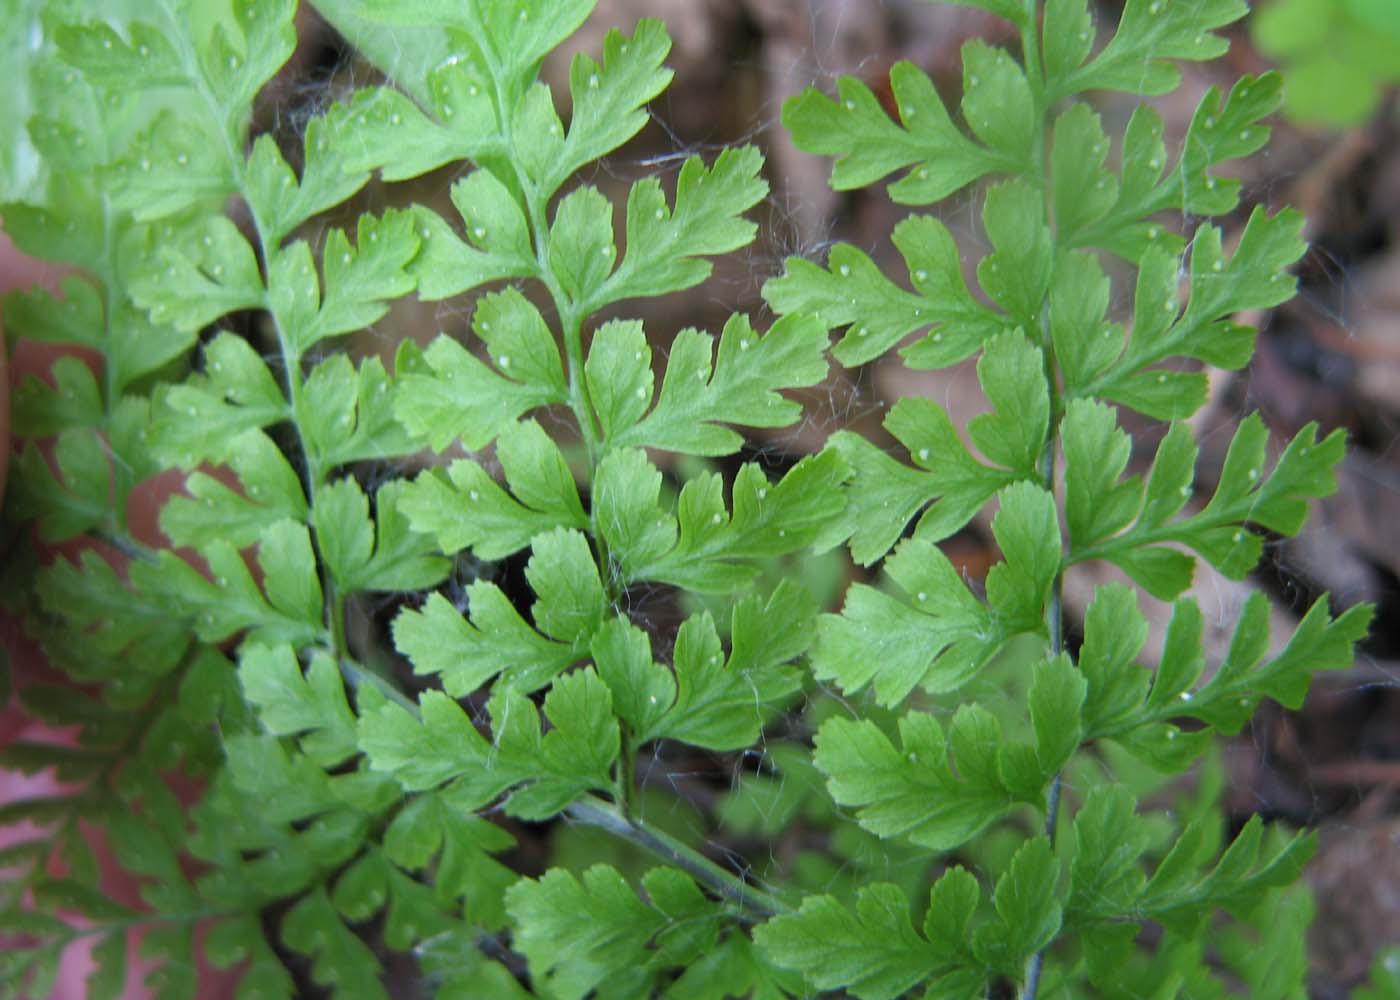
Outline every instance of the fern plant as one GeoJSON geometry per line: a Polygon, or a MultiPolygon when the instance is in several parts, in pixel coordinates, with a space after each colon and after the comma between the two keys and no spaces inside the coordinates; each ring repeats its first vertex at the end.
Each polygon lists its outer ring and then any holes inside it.
{"type": "MultiPolygon", "coordinates": [[[[983,299],[967,289],[955,240],[935,217],[911,214],[891,235],[908,268],[908,287],[885,276],[861,250],[838,245],[825,268],[797,259],[764,293],[779,315],[815,314],[843,333],[833,352],[844,365],[865,364],[894,350],[910,369],[939,369],[980,354],[976,372],[993,411],[969,424],[970,450],[936,401],[900,399],[883,423],[910,460],[905,463],[846,431],[831,442],[854,470],[840,530],[858,563],[880,563],[893,588],[853,585],[839,614],[821,618],[813,675],[898,713],[894,724],[837,715],[816,731],[814,759],[834,799],[875,835],[950,853],[1010,820],[1020,842],[994,880],[952,863],[934,884],[925,906],[891,885],[866,886],[850,904],[816,895],[757,932],[766,954],[822,987],[887,998],[924,983],[930,996],[979,996],[995,978],[1019,982],[1025,996],[1047,994],[1214,995],[1206,933],[1217,907],[1244,918],[1272,889],[1292,883],[1313,846],[1308,836],[1268,837],[1256,815],[1219,855],[1218,815],[1187,825],[1147,868],[1152,820],[1113,775],[1114,747],[1166,774],[1187,769],[1216,732],[1237,733],[1264,697],[1297,707],[1313,670],[1346,665],[1370,615],[1361,607],[1331,618],[1324,596],[1271,656],[1267,598],[1256,592],[1243,607],[1224,662],[1206,676],[1200,610],[1186,592],[1198,558],[1238,580],[1258,564],[1265,532],[1292,534],[1303,524],[1307,499],[1331,492],[1343,438],[1304,427],[1267,470],[1267,429],[1256,414],[1240,423],[1210,499],[1191,507],[1197,447],[1185,422],[1206,400],[1205,365],[1240,369],[1251,356],[1256,332],[1231,317],[1284,302],[1294,291],[1285,269],[1304,253],[1297,213],[1253,210],[1229,253],[1218,227],[1204,222],[1181,234],[1165,224],[1234,211],[1241,186],[1215,168],[1261,148],[1281,92],[1276,74],[1241,79],[1226,93],[1206,92],[1172,163],[1157,112],[1140,104],[1115,144],[1083,94],[1101,90],[1160,96],[1181,82],[1172,60],[1209,60],[1228,45],[1216,32],[1247,13],[1235,0],[1131,0],[1105,40],[1083,0],[972,0],[1016,26],[1021,57],[974,40],[964,48],[960,128],[925,74],[908,63],[890,74],[895,118],[859,80],[841,80],[835,100],[811,90],[786,106],[783,118],[800,147],[836,157],[834,187],[856,189],[902,170],[887,190],[897,204],[930,205],[982,180],[982,222],[991,250],[975,268],[983,299]],[[1136,666],[1148,632],[1133,589],[1120,583],[1096,588],[1076,658],[1066,649],[1061,602],[1063,573],[1074,564],[1107,560],[1155,599],[1176,602],[1155,672],[1136,666]],[[994,712],[964,694],[1013,636],[1027,632],[1041,643],[1010,737],[994,712]],[[995,499],[992,529],[1005,559],[988,572],[984,596],[973,592],[936,545],[995,499]],[[1145,477],[1125,475],[1132,450],[1112,404],[1170,423],[1145,477]],[[1106,257],[1135,269],[1130,324],[1114,321],[1106,257]],[[1066,789],[1062,773],[1089,747],[1109,769],[1066,789]],[[1141,945],[1146,924],[1166,932],[1154,951],[1141,945]]],[[[1301,981],[1262,985],[1270,970],[1255,968],[1249,995],[1295,995],[1301,981]]]]}
{"type": "Polygon", "coordinates": [[[798,258],[764,292],[778,318],[763,331],[738,314],[717,334],[682,330],[660,364],[627,303],[692,287],[756,229],[743,215],[766,195],[756,149],[685,161],[670,192],[653,177],[632,184],[620,220],[585,172],[639,131],[669,78],[665,29],[646,20],[571,63],[566,127],[539,66],[590,14],[590,0],[321,0],[314,7],[389,78],[313,115],[295,147],[254,128],[256,100],[295,48],[294,0],[164,1],[99,13],[76,0],[9,14],[40,42],[27,67],[35,172],[6,178],[5,229],[26,251],[74,266],[59,297],[33,290],[5,302],[9,336],[78,347],[16,393],[15,428],[24,441],[6,510],[38,543],[32,588],[12,556],[30,631],[80,688],[28,684],[24,707],[77,740],[11,744],[6,767],[57,774],[61,793],[4,805],[3,819],[34,824],[0,856],[10,875],[0,907],[9,993],[45,996],[66,947],[95,938],[92,997],[121,995],[129,934],[141,934],[158,996],[196,995],[198,960],[238,970],[241,996],[295,996],[311,980],[341,996],[389,996],[405,962],[442,997],[774,997],[843,989],[858,997],[933,996],[1220,994],[1222,961],[1263,997],[1295,989],[1210,927],[1219,908],[1241,917],[1297,877],[1312,839],[1267,835],[1256,818],[1227,847],[1209,794],[1183,827],[1142,810],[1123,784],[1134,760],[1177,774],[1267,697],[1296,706],[1312,671],[1346,664],[1369,613],[1315,607],[1273,656],[1262,596],[1246,606],[1225,663],[1204,681],[1200,610],[1179,600],[1157,671],[1136,666],[1147,631],[1129,586],[1100,589],[1075,656],[1063,642],[1060,579],[1072,564],[1106,559],[1162,600],[1186,590],[1196,555],[1239,578],[1260,558],[1261,531],[1296,532],[1309,498],[1328,492],[1343,442],[1305,429],[1265,472],[1266,429],[1256,417],[1242,424],[1210,502],[1190,509],[1196,448],[1184,423],[1172,424],[1145,479],[1124,476],[1131,449],[1109,402],[1178,422],[1203,402],[1204,376],[1173,361],[1243,366],[1254,336],[1230,317],[1287,299],[1300,244],[1296,215],[1255,212],[1229,255],[1215,226],[1174,234],[1167,220],[1231,212],[1239,184],[1211,171],[1262,146],[1279,84],[1267,76],[1206,97],[1171,168],[1158,117],[1144,105],[1131,119],[1116,156],[1084,92],[1165,93],[1178,82],[1169,60],[1213,58],[1242,3],[1132,0],[1102,46],[1084,0],[982,0],[1021,31],[1020,58],[976,41],[965,48],[961,128],[916,67],[892,71],[898,121],[856,80],[797,98],[783,114],[800,146],[838,157],[833,184],[854,189],[906,168],[891,197],[924,206],[982,181],[989,253],[970,292],[949,230],[924,214],[895,228],[909,288],[845,245],[822,267],[798,258]],[[860,366],[896,348],[910,367],[940,368],[974,356],[993,411],[967,428],[975,453],[931,400],[900,400],[886,421],[909,463],[846,431],[775,479],[755,464],[669,479],[659,456],[731,457],[748,429],[789,426],[802,410],[781,392],[824,380],[831,330],[839,363],[860,366]],[[763,756],[699,829],[674,821],[685,805],[640,781],[637,762],[682,749],[763,756]],[[471,295],[472,338],[400,343],[391,366],[343,347],[408,295],[430,302],[471,295]],[[843,543],[893,585],[852,584],[839,614],[825,614],[781,560],[843,543]],[[404,181],[450,166],[452,212],[414,203],[329,229],[323,219],[371,184],[404,181]],[[974,593],[936,545],[992,502],[1003,559],[974,593]],[[549,823],[559,857],[584,826],[622,845],[616,861],[537,869],[510,851],[527,825],[549,823]],[[800,816],[823,841],[790,864],[709,850],[800,816]],[[357,595],[409,593],[391,628],[397,659],[358,638],[357,595]],[[142,888],[139,902],[110,899],[86,833],[97,826],[142,888]],[[664,630],[631,610],[657,587],[709,604],[664,630]],[[1101,252],[1137,270],[1131,332],[1105,314],[1112,295],[1101,252]],[[130,515],[133,496],[174,479],[153,538],[130,515]],[[425,471],[379,479],[381,469],[452,451],[425,471]],[[523,563],[527,595],[493,567],[523,563]]]}

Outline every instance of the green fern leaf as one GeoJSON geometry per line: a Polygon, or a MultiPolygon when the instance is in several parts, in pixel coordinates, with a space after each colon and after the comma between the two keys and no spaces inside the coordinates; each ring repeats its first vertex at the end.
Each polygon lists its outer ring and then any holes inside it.
{"type": "Polygon", "coordinates": [[[938,949],[917,934],[911,922],[909,900],[897,886],[880,883],[861,889],[853,914],[831,895],[807,897],[798,913],[772,920],[755,931],[755,939],[762,952],[778,965],[803,971],[813,986],[823,990],[846,989],[861,1000],[892,1000],[910,988],[927,981],[940,965],[938,949]]]}
{"type": "Polygon", "coordinates": [[[427,691],[419,700],[423,715],[421,724],[400,707],[390,704],[360,718],[359,743],[375,769],[391,774],[408,790],[425,790],[455,779],[446,793],[455,807],[476,809],[510,789],[505,811],[526,820],[554,816],[583,792],[611,787],[610,768],[619,751],[618,723],[612,712],[610,690],[591,669],[556,679],[544,701],[544,709],[554,728],[541,736],[538,712],[527,698],[507,686],[496,691],[489,705],[496,731],[494,745],[488,744],[457,705],[442,695],[427,691]]]}
{"type": "Polygon", "coordinates": [[[521,618],[503,592],[494,584],[479,581],[467,587],[466,594],[471,613],[470,623],[441,595],[432,595],[420,611],[403,611],[393,622],[394,645],[412,661],[416,674],[439,674],[445,690],[456,697],[467,696],[498,674],[504,674],[511,685],[527,693],[540,688],[582,656],[576,644],[556,643],[539,634],[521,618]]]}
{"type": "MultiPolygon", "coordinates": [[[[673,341],[659,398],[650,412],[624,423],[614,421],[615,431],[609,432],[609,421],[603,420],[605,436],[614,447],[649,447],[705,456],[733,454],[742,444],[742,436],[720,424],[770,428],[789,425],[800,417],[800,405],[779,396],[776,390],[816,385],[827,375],[825,331],[810,319],[795,317],[781,319],[762,337],[754,331],[746,317],[736,315],[727,322],[720,337],[717,358],[711,337],[693,329],[683,330],[673,341]]],[[[632,353],[632,364],[640,364],[647,373],[632,395],[651,400],[650,351],[643,341],[632,353]]],[[[590,377],[590,387],[597,404],[602,380],[590,377]]],[[[599,348],[600,330],[590,351],[589,364],[599,348]]]]}
{"type": "Polygon", "coordinates": [[[829,328],[848,328],[832,352],[841,363],[851,367],[875,359],[911,333],[932,325],[933,330],[901,352],[908,363],[916,367],[941,367],[970,357],[986,340],[1013,325],[1002,315],[978,301],[968,289],[961,268],[958,248],[946,226],[929,216],[912,216],[895,227],[893,239],[908,265],[913,293],[891,282],[864,252],[843,243],[832,249],[826,270],[801,258],[788,258],[786,274],[765,284],[764,298],[779,315],[800,312],[821,320],[829,328]]]}

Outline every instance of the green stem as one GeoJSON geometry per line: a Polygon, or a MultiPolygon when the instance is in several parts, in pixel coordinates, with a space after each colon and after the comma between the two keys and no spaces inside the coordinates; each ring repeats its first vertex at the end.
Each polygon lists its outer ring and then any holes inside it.
{"type": "MultiPolygon", "coordinates": [[[[1050,193],[1053,180],[1049,175],[1045,125],[1050,97],[1040,58],[1038,20],[1038,0],[1024,0],[1025,19],[1020,31],[1026,72],[1036,104],[1036,140],[1033,146],[1036,170],[1042,194],[1044,218],[1056,236],[1055,245],[1057,254],[1061,248],[1050,209],[1050,193]]],[[[1062,405],[1059,389],[1058,367],[1050,325],[1049,301],[1041,302],[1039,318],[1051,417],[1048,438],[1041,456],[1039,472],[1043,487],[1053,495],[1055,491],[1058,428],[1062,405]]],[[[1052,583],[1046,613],[1050,657],[1058,657],[1064,650],[1063,617],[1063,574],[1066,561],[1063,553],[1052,583]]],[[[1062,786],[1062,774],[1056,774],[1048,788],[1044,835],[1053,845],[1056,834],[1062,786]]],[[[1036,1000],[1044,966],[1046,948],[1041,948],[1027,962],[1022,1000],[1036,1000]]]]}
{"type": "Polygon", "coordinates": [[[140,914],[96,924],[81,926],[70,926],[70,932],[59,940],[63,948],[82,938],[123,932],[136,928],[199,923],[199,921],[216,918],[246,915],[246,911],[219,909],[208,909],[176,914],[140,914]]]}
{"type": "Polygon", "coordinates": [[[342,655],[336,658],[342,673],[350,682],[352,686],[357,687],[367,683],[379,690],[386,698],[407,710],[416,718],[420,717],[419,707],[416,701],[410,698],[389,679],[373,669],[347,656],[342,655]]]}
{"type": "Polygon", "coordinates": [[[618,720],[621,731],[621,744],[623,751],[619,758],[614,779],[614,797],[619,813],[625,818],[631,818],[631,792],[635,782],[635,756],[636,750],[633,746],[633,740],[628,723],[618,720]]]}
{"type": "MultiPolygon", "coordinates": [[[[278,248],[275,242],[268,239],[266,230],[246,189],[246,159],[243,151],[245,124],[234,119],[231,112],[209,88],[182,33],[175,29],[170,36],[180,41],[187,76],[216,117],[225,124],[224,133],[226,152],[235,191],[249,207],[260,253],[270,280],[272,272],[271,261],[278,248]]],[[[269,293],[267,307],[272,318],[285,373],[292,420],[305,470],[305,492],[310,511],[316,511],[318,487],[325,485],[328,473],[307,443],[298,418],[303,382],[301,369],[302,357],[299,347],[290,341],[283,323],[272,308],[269,293]]],[[[323,620],[327,623],[333,655],[339,662],[346,654],[344,615],[345,595],[338,593],[333,577],[322,559],[317,559],[324,601],[323,620]]],[[[166,13],[174,28],[178,29],[176,15],[166,6],[166,13]]],[[[317,534],[313,517],[307,525],[314,542],[317,534]]]]}
{"type": "MultiPolygon", "coordinates": [[[[547,203],[523,168],[514,158],[510,158],[514,178],[523,198],[532,236],[539,279],[549,293],[556,312],[567,367],[568,403],[584,443],[590,481],[596,478],[597,465],[601,457],[602,445],[585,376],[582,330],[584,314],[580,304],[567,294],[550,269],[548,254],[548,230],[547,203]]],[[[495,83],[495,98],[497,117],[501,124],[503,148],[509,150],[513,145],[510,115],[511,104],[500,83],[501,71],[489,49],[482,49],[495,83]]],[[[621,597],[609,569],[611,562],[607,544],[595,522],[589,535],[602,573],[603,583],[611,600],[616,601],[621,597]]]]}
{"type": "Polygon", "coordinates": [[[625,816],[609,804],[592,796],[585,796],[566,808],[565,815],[576,821],[602,829],[642,847],[688,873],[739,908],[742,918],[754,921],[792,912],[791,907],[776,896],[747,883],[672,836],[638,819],[625,816]]]}
{"type": "MultiPolygon", "coordinates": [[[[1057,570],[1052,583],[1047,612],[1047,627],[1050,655],[1057,658],[1064,650],[1063,625],[1063,571],[1064,562],[1062,557],[1061,568],[1057,570]]],[[[1062,788],[1062,775],[1056,774],[1051,783],[1047,795],[1046,819],[1043,832],[1053,845],[1055,839],[1062,788]]],[[[1044,964],[1045,952],[1044,947],[1031,957],[1027,964],[1022,1000],[1036,1000],[1044,964]]],[[[1053,493],[1055,482],[1055,457],[1056,435],[1052,433],[1042,455],[1040,471],[1045,488],[1053,493]]],[[[1054,383],[1053,378],[1051,384],[1053,393],[1054,383]]]]}

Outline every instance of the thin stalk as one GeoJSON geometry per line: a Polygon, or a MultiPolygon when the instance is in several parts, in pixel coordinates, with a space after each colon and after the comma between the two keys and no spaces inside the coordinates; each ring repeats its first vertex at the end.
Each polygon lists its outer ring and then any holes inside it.
{"type": "MultiPolygon", "coordinates": [[[[1049,176],[1045,124],[1049,109],[1050,97],[1040,57],[1039,0],[1024,0],[1025,19],[1020,32],[1026,72],[1036,103],[1036,137],[1033,150],[1045,211],[1046,222],[1054,233],[1056,222],[1050,211],[1050,186],[1053,179],[1049,176]]],[[[1048,438],[1041,456],[1039,470],[1042,486],[1053,495],[1055,491],[1057,430],[1062,406],[1058,381],[1058,368],[1050,326],[1049,305],[1047,300],[1041,304],[1039,319],[1051,416],[1048,438]]],[[[1058,657],[1064,650],[1063,614],[1063,576],[1065,560],[1064,554],[1053,579],[1046,612],[1050,657],[1058,657]]],[[[1062,774],[1056,774],[1048,788],[1044,836],[1054,845],[1062,790],[1062,774]]],[[[1022,1000],[1036,1000],[1044,967],[1045,948],[1041,948],[1027,962],[1022,1000]]]]}
{"type": "Polygon", "coordinates": [[[614,778],[614,798],[618,810],[623,817],[631,819],[631,792],[635,782],[635,749],[632,745],[632,738],[629,726],[620,720],[622,753],[616,766],[614,778]]]}
{"type": "MultiPolygon", "coordinates": [[[[1051,657],[1058,657],[1064,650],[1063,624],[1063,567],[1055,573],[1047,610],[1047,627],[1051,657]]],[[[1062,786],[1062,775],[1057,774],[1051,782],[1047,795],[1047,804],[1044,834],[1053,845],[1055,839],[1062,786]]],[[[1044,964],[1045,952],[1044,947],[1031,957],[1027,964],[1022,1000],[1036,1000],[1044,964]]],[[[1041,459],[1040,473],[1045,487],[1053,493],[1055,476],[1055,437],[1052,433],[1041,459]]]]}
{"type": "Polygon", "coordinates": [[[403,692],[388,678],[371,668],[345,655],[340,655],[336,659],[342,673],[356,688],[367,683],[375,688],[388,699],[408,711],[416,718],[420,717],[419,704],[403,692]]]}
{"type": "Polygon", "coordinates": [[[586,795],[568,807],[564,814],[573,820],[604,830],[638,845],[655,854],[691,875],[740,909],[742,918],[756,921],[791,912],[791,907],[776,896],[745,882],[677,839],[639,819],[626,817],[605,801],[586,795]]]}
{"type": "Polygon", "coordinates": [[[130,929],[190,924],[221,917],[240,915],[243,911],[218,908],[210,908],[175,914],[140,914],[84,926],[73,926],[68,934],[60,939],[64,947],[68,944],[91,936],[122,933],[130,929]]]}
{"type": "MultiPolygon", "coordinates": [[[[171,28],[170,37],[177,41],[187,77],[211,111],[223,124],[223,137],[234,190],[249,208],[261,256],[270,278],[270,263],[278,248],[275,241],[270,241],[246,188],[245,123],[234,118],[211,89],[198,66],[197,56],[185,40],[176,15],[168,3],[161,4],[171,28]]],[[[287,382],[288,400],[305,471],[305,492],[310,510],[315,512],[318,487],[325,485],[329,470],[321,467],[302,433],[298,412],[303,385],[301,349],[291,342],[271,305],[270,296],[265,308],[273,321],[287,382]]],[[[338,593],[333,577],[322,559],[318,559],[318,569],[324,597],[323,614],[334,656],[339,661],[347,656],[344,619],[346,595],[338,593]]],[[[314,543],[317,535],[313,518],[307,525],[314,543]]]]}
{"type": "MultiPolygon", "coordinates": [[[[568,385],[568,405],[578,427],[584,444],[590,482],[596,478],[597,465],[602,455],[602,444],[585,375],[585,358],[583,346],[583,305],[570,297],[551,272],[548,251],[548,204],[519,163],[511,159],[514,176],[524,200],[538,267],[537,277],[545,287],[554,305],[565,357],[568,385]]],[[[610,599],[616,602],[621,596],[610,571],[611,559],[607,543],[591,517],[590,541],[602,572],[602,581],[610,599]]],[[[508,150],[513,146],[509,101],[498,81],[494,89],[497,115],[501,125],[503,145],[508,150]]],[[[493,54],[488,50],[482,50],[493,71],[493,78],[500,81],[493,54]]]]}

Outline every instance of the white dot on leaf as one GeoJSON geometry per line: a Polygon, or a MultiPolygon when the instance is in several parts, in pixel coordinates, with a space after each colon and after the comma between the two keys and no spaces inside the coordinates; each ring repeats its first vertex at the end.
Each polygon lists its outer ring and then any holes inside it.
{"type": "Polygon", "coordinates": [[[647,391],[645,387],[640,387],[640,385],[636,391],[637,398],[645,400],[647,397],[647,391]]]}
{"type": "Polygon", "coordinates": [[[918,453],[920,460],[926,461],[929,459],[930,453],[928,448],[920,448],[918,453]]]}
{"type": "Polygon", "coordinates": [[[839,269],[840,275],[847,278],[850,274],[850,266],[842,264],[839,269]]]}
{"type": "Polygon", "coordinates": [[[712,515],[711,522],[717,525],[721,523],[723,519],[721,513],[716,513],[712,515]]]}

